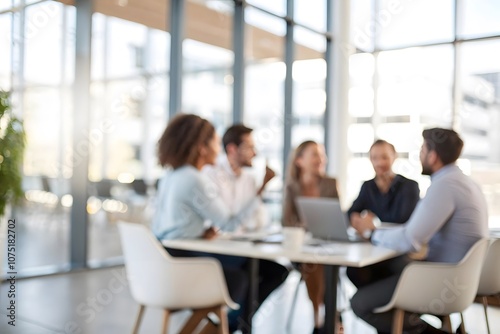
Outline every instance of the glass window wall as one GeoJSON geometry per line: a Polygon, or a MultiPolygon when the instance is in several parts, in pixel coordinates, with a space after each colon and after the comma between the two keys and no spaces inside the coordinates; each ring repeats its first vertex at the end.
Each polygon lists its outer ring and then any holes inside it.
{"type": "Polygon", "coordinates": [[[247,0],[248,4],[255,6],[267,11],[276,15],[282,16],[286,16],[287,0],[277,0],[273,1],[263,0],[247,0]]]}
{"type": "Polygon", "coordinates": [[[375,35],[378,31],[375,27],[374,15],[373,11],[374,1],[358,0],[351,0],[351,27],[349,32],[351,45],[363,52],[372,52],[374,48],[374,41],[375,35]]]}
{"type": "MultiPolygon", "coordinates": [[[[498,128],[499,102],[499,70],[495,56],[500,53],[498,37],[498,20],[493,20],[500,7],[489,1],[458,1],[458,16],[455,18],[455,2],[408,1],[398,2],[381,0],[374,2],[367,35],[377,45],[377,52],[354,54],[350,59],[349,113],[353,123],[349,129],[348,145],[352,155],[348,170],[348,189],[359,188],[363,180],[373,177],[373,172],[367,156],[367,151],[373,139],[382,138],[394,143],[400,155],[394,166],[395,171],[419,181],[423,195],[430,183],[429,179],[420,175],[419,149],[422,129],[437,126],[455,128],[465,140],[465,148],[458,165],[480,183],[488,200],[490,211],[490,226],[500,227],[499,213],[494,209],[499,202],[498,179],[499,161],[494,144],[500,140],[493,128],[498,128]],[[473,39],[485,37],[490,39],[478,41],[473,39]],[[455,39],[466,39],[453,45],[455,39]]],[[[353,22],[350,39],[359,50],[369,49],[369,43],[361,43],[359,22],[363,22],[362,17],[369,17],[354,1],[352,9],[353,22]]],[[[353,199],[357,193],[347,195],[353,199]]]]}
{"type": "Polygon", "coordinates": [[[488,0],[458,0],[461,15],[459,18],[458,33],[461,38],[469,38],[500,34],[500,20],[497,19],[500,17],[500,2],[488,0]]]}
{"type": "MultiPolygon", "coordinates": [[[[284,116],[284,84],[286,73],[286,67],[283,60],[285,43],[284,36],[286,26],[284,21],[268,14],[256,10],[250,7],[245,10],[245,17],[249,18],[245,27],[247,38],[252,41],[247,52],[245,75],[245,94],[244,123],[254,129],[254,138],[258,154],[255,160],[255,167],[263,169],[266,162],[279,174],[283,169],[283,150],[284,128],[288,121],[284,116]],[[266,17],[257,27],[253,25],[254,14],[259,16],[266,17]]],[[[266,189],[270,192],[277,192],[282,190],[282,177],[277,177],[268,184],[266,189]]]]}
{"type": "MultiPolygon", "coordinates": [[[[352,155],[347,165],[347,203],[356,197],[361,181],[374,177],[367,151],[375,138],[393,141],[399,154],[394,171],[418,180],[424,193],[430,181],[421,175],[418,156],[422,129],[431,126],[454,126],[463,136],[466,143],[460,165],[482,185],[490,207],[490,225],[500,227],[499,194],[500,152],[494,144],[500,141],[497,129],[500,124],[500,69],[495,58],[500,52],[499,6],[490,1],[422,1],[351,1],[350,41],[357,51],[349,60],[349,106],[345,111],[351,119],[346,144],[352,155]]],[[[155,181],[163,172],[156,162],[156,142],[167,122],[168,111],[170,35],[164,28],[168,11],[159,5],[152,5],[146,19],[137,13],[137,4],[124,4],[114,18],[112,10],[102,14],[99,1],[93,17],[91,69],[91,102],[89,144],[89,259],[94,265],[121,255],[115,223],[118,219],[145,222],[151,216],[155,181]],[[152,12],[163,8],[165,15],[152,12]]],[[[24,165],[26,197],[20,221],[24,221],[22,241],[27,243],[45,233],[45,241],[35,245],[30,254],[41,254],[42,260],[22,259],[26,270],[42,266],[67,264],[70,207],[69,180],[78,157],[72,154],[72,105],[75,52],[75,8],[55,1],[13,1],[0,4],[1,49],[5,50],[0,60],[0,88],[13,90],[14,110],[24,117],[28,140],[24,165]],[[10,13],[11,6],[20,6],[10,13]]],[[[254,131],[258,153],[256,169],[261,172],[267,161],[276,172],[284,169],[283,153],[286,133],[291,133],[291,147],[306,139],[322,140],[329,129],[324,127],[325,103],[334,92],[325,92],[326,70],[326,1],[290,0],[295,13],[287,13],[287,1],[248,0],[245,4],[243,121],[254,131]],[[285,97],[287,31],[294,31],[293,47],[292,96],[285,97]],[[285,118],[285,98],[291,98],[291,118],[285,118]]],[[[185,1],[182,72],[182,111],[202,115],[214,123],[221,134],[233,121],[234,49],[233,40],[235,1],[197,1],[185,1]]],[[[283,178],[278,177],[268,186],[269,194],[281,195],[283,178]]],[[[280,219],[278,210],[272,219],[280,219]]]]}
{"type": "Polygon", "coordinates": [[[319,32],[323,32],[326,31],[326,12],[327,14],[326,5],[326,1],[322,0],[317,1],[301,0],[295,0],[294,5],[294,18],[297,23],[303,25],[312,29],[319,32]]]}
{"type": "Polygon", "coordinates": [[[293,116],[291,140],[292,149],[305,140],[314,140],[320,143],[324,143],[324,116],[326,104],[325,79],[326,75],[326,62],[324,59],[324,54],[326,50],[326,40],[324,36],[310,31],[297,25],[294,36],[297,53],[297,59],[293,65],[293,86],[294,92],[293,99],[293,116]]]}
{"type": "Polygon", "coordinates": [[[72,103],[71,88],[74,70],[74,35],[67,33],[75,29],[75,10],[56,2],[42,2],[30,5],[33,1],[17,3],[18,8],[13,14],[9,12],[0,15],[0,23],[3,33],[0,39],[2,55],[0,62],[0,88],[5,90],[12,89],[13,110],[23,118],[27,138],[23,169],[23,188],[25,192],[25,201],[13,211],[18,223],[18,245],[24,251],[19,253],[17,268],[20,275],[28,275],[37,269],[43,272],[49,272],[67,267],[69,259],[69,212],[71,204],[69,193],[69,174],[65,173],[69,158],[68,144],[69,145],[72,103]]]}
{"type": "Polygon", "coordinates": [[[500,228],[500,150],[498,146],[500,139],[500,88],[500,65],[494,56],[500,54],[500,39],[493,40],[463,43],[460,48],[461,54],[461,65],[459,72],[461,87],[461,100],[458,110],[457,119],[458,129],[463,136],[465,144],[462,158],[466,160],[464,165],[469,168],[468,173],[481,184],[489,204],[490,226],[500,228]]]}
{"type": "Polygon", "coordinates": [[[91,65],[92,81],[90,89],[92,98],[90,119],[89,142],[89,188],[90,196],[87,207],[89,218],[89,247],[88,258],[90,264],[96,265],[116,261],[122,255],[116,223],[120,220],[144,223],[150,222],[156,181],[162,172],[156,163],[156,143],[167,122],[167,105],[169,50],[170,38],[167,32],[151,28],[139,23],[95,13],[93,19],[92,60],[91,65]]]}
{"type": "Polygon", "coordinates": [[[442,42],[451,42],[454,38],[454,0],[444,0],[440,1],[424,0],[417,1],[407,0],[398,1],[388,0],[380,0],[376,2],[376,9],[371,24],[372,28],[375,32],[375,39],[376,47],[382,49],[442,42]]]}
{"type": "Polygon", "coordinates": [[[204,3],[197,1],[189,1],[186,12],[187,36],[183,43],[183,81],[182,112],[197,114],[212,121],[219,133],[223,133],[228,126],[232,124],[232,97],[233,91],[232,87],[233,81],[232,71],[234,60],[234,54],[232,50],[232,28],[234,12],[234,5],[223,1],[208,1],[204,3]]]}
{"type": "Polygon", "coordinates": [[[0,36],[0,49],[3,50],[2,55],[0,59],[0,86],[4,89],[10,89],[11,62],[12,60],[11,56],[12,51],[11,47],[12,41],[12,14],[6,14],[0,15],[0,31],[4,32],[0,36]]]}
{"type": "Polygon", "coordinates": [[[444,46],[412,48],[393,51],[380,52],[377,57],[378,84],[377,89],[377,104],[376,108],[381,117],[386,119],[390,117],[403,116],[409,121],[424,124],[433,124],[437,126],[451,126],[453,66],[453,47],[449,44],[444,46]]]}

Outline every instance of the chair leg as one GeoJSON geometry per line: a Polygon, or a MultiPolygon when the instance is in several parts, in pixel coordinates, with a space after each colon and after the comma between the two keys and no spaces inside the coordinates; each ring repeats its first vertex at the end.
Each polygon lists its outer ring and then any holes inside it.
{"type": "Polygon", "coordinates": [[[461,318],[461,322],[459,326],[460,330],[461,333],[466,334],[465,325],[463,313],[461,312],[460,314],[461,318]]]}
{"type": "Polygon", "coordinates": [[[485,316],[487,329],[487,333],[490,334],[490,331],[489,322],[487,310],[488,306],[488,301],[486,296],[484,296],[483,295],[482,300],[485,316]]]}
{"type": "Polygon", "coordinates": [[[218,334],[229,334],[228,321],[227,313],[225,305],[220,305],[216,312],[215,312],[219,318],[220,319],[220,323],[218,327],[218,334]]]}
{"type": "Polygon", "coordinates": [[[144,305],[140,305],[139,311],[136,318],[133,329],[132,334],[137,334],[139,329],[142,318],[144,311],[145,307],[144,305]]]}
{"type": "Polygon", "coordinates": [[[395,309],[394,311],[392,328],[391,334],[402,334],[404,319],[404,310],[399,309],[395,309]]]}
{"type": "Polygon", "coordinates": [[[451,319],[449,315],[442,317],[442,324],[441,329],[444,330],[445,330],[451,333],[452,332],[452,328],[451,319]]]}
{"type": "Polygon", "coordinates": [[[198,334],[218,334],[219,326],[216,325],[209,321],[206,322],[208,323],[206,323],[198,334]]]}
{"type": "Polygon", "coordinates": [[[227,315],[226,309],[226,305],[221,305],[215,308],[211,312],[215,313],[219,319],[219,324],[213,323],[212,321],[208,321],[204,326],[199,334],[229,334],[227,315]]]}
{"type": "Polygon", "coordinates": [[[167,334],[168,330],[169,319],[170,315],[170,310],[165,309],[164,311],[163,322],[162,330],[162,334],[167,334]]]}
{"type": "Polygon", "coordinates": [[[201,309],[193,310],[193,314],[191,316],[187,321],[179,333],[180,334],[189,334],[193,333],[196,328],[199,324],[202,319],[206,317],[207,313],[211,312],[215,312],[215,308],[204,308],[206,309],[201,309]]]}

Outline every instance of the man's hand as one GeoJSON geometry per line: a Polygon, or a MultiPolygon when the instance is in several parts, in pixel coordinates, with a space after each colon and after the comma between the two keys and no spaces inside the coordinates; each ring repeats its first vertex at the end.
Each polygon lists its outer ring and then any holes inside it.
{"type": "Polygon", "coordinates": [[[266,169],[265,174],[263,181],[263,187],[265,187],[265,186],[270,180],[276,176],[276,174],[270,167],[266,165],[266,169]]]}
{"type": "Polygon", "coordinates": [[[362,214],[356,212],[352,214],[351,214],[350,218],[352,227],[361,235],[363,235],[367,231],[372,231],[376,229],[375,224],[374,226],[373,220],[376,216],[371,212],[367,211],[362,214]]]}
{"type": "Polygon", "coordinates": [[[271,168],[266,165],[266,169],[262,185],[259,189],[257,193],[257,195],[261,195],[266,185],[270,180],[276,176],[276,174],[271,168]]]}
{"type": "Polygon", "coordinates": [[[215,238],[218,234],[218,229],[214,228],[215,227],[211,227],[207,229],[206,229],[203,234],[202,237],[203,239],[207,239],[210,240],[215,238]]]}

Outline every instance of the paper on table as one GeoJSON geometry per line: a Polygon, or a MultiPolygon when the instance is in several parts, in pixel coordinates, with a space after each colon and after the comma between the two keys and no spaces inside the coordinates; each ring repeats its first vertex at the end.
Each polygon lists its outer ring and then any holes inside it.
{"type": "Polygon", "coordinates": [[[302,247],[302,251],[303,253],[307,253],[321,255],[335,255],[344,254],[345,252],[346,251],[337,245],[333,244],[329,244],[328,244],[306,245],[302,247]]]}

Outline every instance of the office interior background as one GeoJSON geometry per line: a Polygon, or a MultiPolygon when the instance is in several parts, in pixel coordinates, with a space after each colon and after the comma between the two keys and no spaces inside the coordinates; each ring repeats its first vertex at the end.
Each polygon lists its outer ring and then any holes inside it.
{"type": "Polygon", "coordinates": [[[234,122],[242,122],[253,128],[258,152],[254,170],[259,179],[267,162],[279,175],[268,187],[265,195],[270,221],[280,222],[281,199],[287,159],[291,149],[305,139],[313,139],[326,145],[329,161],[328,172],[339,179],[343,205],[347,208],[356,196],[363,181],[374,176],[367,152],[376,137],[391,141],[399,152],[394,171],[419,181],[423,196],[431,180],[421,175],[419,156],[422,129],[434,126],[451,127],[458,131],[466,142],[459,166],[480,184],[488,201],[491,228],[500,227],[500,19],[500,3],[492,0],[359,0],[345,1],[311,0],[66,0],[60,1],[0,0],[0,89],[11,91],[14,112],[23,119],[27,134],[27,146],[23,167],[25,200],[11,211],[16,223],[18,242],[18,272],[21,277],[61,272],[84,267],[100,267],[122,263],[116,220],[126,220],[147,224],[154,210],[155,185],[162,172],[156,160],[156,142],[171,116],[178,112],[198,114],[213,122],[220,134],[234,122]]]}

